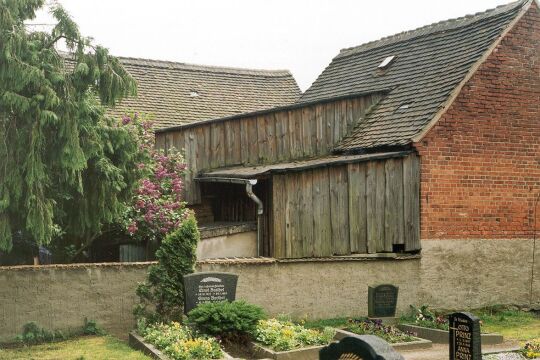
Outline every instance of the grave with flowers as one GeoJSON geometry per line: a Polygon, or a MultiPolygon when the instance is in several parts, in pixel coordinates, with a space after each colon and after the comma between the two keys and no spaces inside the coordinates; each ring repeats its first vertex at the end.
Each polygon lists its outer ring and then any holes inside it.
{"type": "MultiPolygon", "coordinates": [[[[448,344],[449,338],[449,325],[448,314],[431,310],[427,305],[423,305],[417,308],[411,305],[411,315],[402,317],[401,324],[397,326],[403,331],[415,333],[422,338],[431,340],[433,343],[448,344]]],[[[484,333],[480,326],[482,343],[488,345],[504,343],[503,335],[496,333],[484,333]]]]}

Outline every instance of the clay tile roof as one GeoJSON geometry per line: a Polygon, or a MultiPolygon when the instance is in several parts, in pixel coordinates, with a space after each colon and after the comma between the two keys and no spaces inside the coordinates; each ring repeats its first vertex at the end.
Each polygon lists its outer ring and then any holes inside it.
{"type": "Polygon", "coordinates": [[[121,116],[127,111],[139,111],[153,115],[157,129],[243,113],[292,104],[297,101],[301,93],[295,80],[289,70],[259,70],[205,66],[163,61],[120,57],[119,59],[130,74],[138,81],[138,94],[136,98],[127,98],[108,112],[115,116],[121,116]]]}
{"type": "Polygon", "coordinates": [[[372,111],[353,130],[337,147],[337,151],[344,151],[385,146],[397,146],[409,144],[414,136],[419,134],[446,102],[451,94],[475,64],[497,39],[525,5],[531,2],[522,0],[480,13],[437,23],[364,44],[359,46],[342,50],[302,96],[299,102],[308,102],[375,91],[382,89],[391,89],[372,111]],[[377,69],[380,63],[389,56],[396,56],[384,72],[377,69]]]}

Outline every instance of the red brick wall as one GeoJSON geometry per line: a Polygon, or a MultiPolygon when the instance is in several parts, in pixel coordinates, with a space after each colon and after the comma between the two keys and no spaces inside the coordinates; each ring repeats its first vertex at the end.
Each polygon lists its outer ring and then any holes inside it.
{"type": "Polygon", "coordinates": [[[421,158],[421,239],[462,238],[531,238],[534,220],[533,201],[540,191],[540,11],[534,2],[531,7],[511,30],[468,82],[444,115],[419,143],[415,144],[421,158]]]}

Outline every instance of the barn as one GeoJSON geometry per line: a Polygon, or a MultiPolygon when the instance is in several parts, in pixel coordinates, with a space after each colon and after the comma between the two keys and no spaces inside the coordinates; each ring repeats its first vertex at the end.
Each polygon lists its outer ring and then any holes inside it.
{"type": "Polygon", "coordinates": [[[416,259],[416,280],[422,283],[420,297],[434,305],[450,303],[442,298],[475,294],[477,303],[527,303],[540,300],[540,254],[536,243],[540,188],[540,13],[537,1],[521,0],[492,10],[419,28],[341,51],[305,93],[294,104],[159,129],[155,134],[159,147],[183,149],[190,171],[186,176],[186,200],[196,212],[202,230],[211,234],[203,240],[210,256],[263,257],[287,260],[297,259],[326,260],[339,258],[416,259]],[[441,283],[461,287],[461,291],[434,291],[441,283]]]}

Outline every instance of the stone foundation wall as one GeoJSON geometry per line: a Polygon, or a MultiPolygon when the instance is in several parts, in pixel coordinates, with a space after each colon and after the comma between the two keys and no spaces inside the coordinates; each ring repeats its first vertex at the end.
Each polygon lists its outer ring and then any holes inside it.
{"type": "Polygon", "coordinates": [[[438,308],[455,309],[463,307],[470,308],[476,308],[488,305],[503,304],[530,305],[532,299],[533,304],[540,305],[540,240],[537,241],[534,271],[534,280],[532,275],[533,247],[533,239],[509,240],[489,240],[422,240],[423,252],[420,270],[421,287],[419,291],[418,304],[429,304],[438,308]],[[531,279],[533,279],[533,291],[531,297],[531,279]]]}
{"type": "MultiPolygon", "coordinates": [[[[197,271],[225,271],[239,274],[237,297],[262,306],[272,315],[289,314],[295,317],[322,318],[363,315],[367,314],[367,286],[380,283],[392,283],[399,286],[398,312],[406,311],[409,305],[428,303],[434,307],[452,309],[473,308],[497,304],[529,305],[531,300],[532,240],[423,240],[422,258],[394,259],[377,259],[371,258],[277,261],[273,259],[224,261],[220,260],[200,261],[197,271]]],[[[125,338],[134,325],[131,312],[136,300],[134,293],[137,283],[144,280],[149,263],[128,263],[124,264],[94,264],[8,267],[0,268],[0,342],[9,342],[19,333],[26,322],[33,321],[48,329],[80,329],[85,317],[94,320],[112,334],[125,338]]],[[[540,306],[540,246],[537,246],[532,302],[540,306]]]]}

